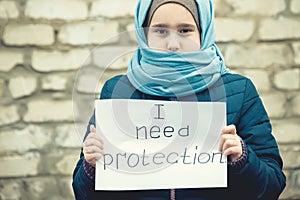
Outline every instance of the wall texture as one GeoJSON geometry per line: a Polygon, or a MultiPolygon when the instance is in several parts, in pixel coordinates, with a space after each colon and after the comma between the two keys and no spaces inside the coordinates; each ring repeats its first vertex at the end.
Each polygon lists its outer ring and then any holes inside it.
{"type": "MultiPolygon", "coordinates": [[[[82,73],[77,73],[91,57],[91,50],[97,47],[102,52],[114,52],[127,47],[132,49],[135,45],[131,34],[122,34],[133,29],[133,14],[137,0],[0,0],[0,195],[0,199],[6,200],[21,199],[39,200],[44,199],[73,199],[71,184],[72,171],[78,158],[80,150],[80,135],[74,125],[72,99],[73,92],[77,92],[81,97],[93,95],[94,89],[89,87],[89,81],[98,81],[92,72],[104,72],[100,82],[114,75],[125,71],[129,56],[118,60],[109,67],[98,58],[89,66],[96,65],[96,70],[92,66],[82,73]],[[120,32],[123,37],[116,37],[120,32]]],[[[264,102],[273,124],[274,134],[278,141],[284,161],[284,170],[288,179],[286,189],[280,199],[300,199],[300,91],[300,0],[215,0],[217,41],[221,48],[228,67],[233,71],[249,77],[253,80],[264,102]]],[[[84,97],[80,102],[85,105],[84,97]]]]}

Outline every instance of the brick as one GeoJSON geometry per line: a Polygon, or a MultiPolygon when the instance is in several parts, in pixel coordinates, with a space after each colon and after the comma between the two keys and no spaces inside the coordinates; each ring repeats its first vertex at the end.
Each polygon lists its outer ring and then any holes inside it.
{"type": "Polygon", "coordinates": [[[11,78],[9,81],[9,89],[14,99],[28,96],[34,93],[37,88],[37,79],[33,77],[26,77],[22,76],[24,77],[19,77],[11,78]]]}
{"type": "Polygon", "coordinates": [[[284,66],[288,66],[288,65],[293,63],[293,55],[289,47],[285,45],[267,44],[261,44],[263,45],[258,45],[250,47],[244,47],[236,45],[230,45],[226,48],[225,55],[225,61],[228,66],[237,67],[254,67],[256,68],[274,67],[274,65],[284,66]]]}
{"type": "Polygon", "coordinates": [[[49,75],[47,76],[42,78],[42,89],[45,90],[58,91],[62,91],[66,90],[67,86],[67,81],[68,83],[67,77],[65,77],[57,75],[49,75]]]}
{"type": "Polygon", "coordinates": [[[57,197],[56,194],[58,194],[60,193],[60,189],[55,179],[51,177],[52,178],[46,177],[37,177],[39,178],[35,178],[27,179],[24,181],[26,186],[27,191],[28,199],[32,199],[36,200],[41,199],[50,199],[50,195],[52,198],[54,193],[55,194],[54,196],[57,197]]]}
{"type": "Polygon", "coordinates": [[[300,117],[300,103],[299,105],[300,99],[300,94],[296,95],[293,99],[292,97],[291,106],[293,115],[300,117]]]}
{"type": "Polygon", "coordinates": [[[2,97],[4,93],[5,87],[5,81],[1,79],[0,80],[0,97],[2,97]]]}
{"type": "Polygon", "coordinates": [[[80,74],[78,78],[76,88],[78,92],[89,94],[94,94],[95,92],[95,90],[99,81],[98,76],[100,75],[96,74],[80,74]]]}
{"type": "Polygon", "coordinates": [[[24,58],[23,54],[19,52],[5,51],[0,51],[0,71],[7,72],[8,72],[12,69],[18,64],[20,64],[24,63],[24,58]]]}
{"type": "Polygon", "coordinates": [[[0,135],[0,153],[10,153],[17,152],[23,154],[28,151],[31,150],[40,150],[46,146],[51,144],[52,129],[38,126],[30,125],[25,128],[20,130],[16,129],[13,129],[9,131],[3,131],[0,135]],[[21,140],[19,139],[22,138],[21,140]]]}
{"type": "Polygon", "coordinates": [[[55,165],[56,168],[59,174],[67,175],[71,175],[77,162],[79,158],[79,154],[75,152],[75,153],[67,155],[64,155],[55,165]]]}
{"type": "Polygon", "coordinates": [[[107,0],[96,0],[98,1],[93,1],[92,4],[90,15],[91,16],[93,17],[98,16],[102,16],[110,18],[120,17],[127,16],[132,16],[134,15],[136,6],[138,1],[136,0],[126,0],[128,1],[120,0],[113,0],[115,1],[107,0]]]}
{"type": "Polygon", "coordinates": [[[5,177],[10,177],[8,178],[15,177],[23,177],[31,175],[36,175],[38,174],[38,170],[40,159],[40,158],[39,154],[30,153],[20,156],[14,156],[0,157],[0,163],[1,161],[0,170],[0,177],[4,178],[5,177]]]}
{"type": "Polygon", "coordinates": [[[65,20],[79,20],[87,18],[88,13],[88,9],[86,1],[74,0],[30,0],[26,2],[25,11],[25,16],[31,18],[38,19],[42,18],[52,20],[56,19],[65,20]]]}
{"type": "Polygon", "coordinates": [[[223,0],[213,0],[215,15],[218,16],[228,16],[232,11],[231,7],[223,0]]]}
{"type": "Polygon", "coordinates": [[[61,195],[67,199],[75,199],[73,189],[71,184],[70,183],[70,178],[61,178],[60,180],[59,178],[58,185],[60,189],[61,187],[61,195]]]}
{"type": "Polygon", "coordinates": [[[80,135],[75,129],[74,124],[70,125],[56,126],[54,132],[56,133],[55,142],[59,147],[72,148],[76,148],[81,147],[81,139],[80,135]]]}
{"type": "Polygon", "coordinates": [[[93,56],[93,63],[97,66],[103,69],[105,69],[122,70],[127,69],[129,63],[131,58],[133,55],[136,48],[135,46],[120,46],[116,47],[100,47],[92,50],[93,56]]]}
{"type": "MultiPolygon", "coordinates": [[[[296,171],[297,179],[296,183],[297,189],[300,185],[300,171],[299,169],[296,171]]],[[[300,196],[300,191],[299,194],[300,196]]]]}
{"type": "Polygon", "coordinates": [[[15,19],[19,17],[19,11],[15,2],[13,1],[6,1],[4,0],[0,2],[0,19],[15,19]]]}
{"type": "Polygon", "coordinates": [[[114,36],[118,34],[118,23],[113,21],[107,22],[103,21],[97,22],[84,22],[76,24],[71,24],[63,26],[60,31],[58,37],[59,41],[64,44],[79,45],[94,44],[109,43],[113,43],[117,41],[118,41],[118,37],[114,36]]]}
{"type": "Polygon", "coordinates": [[[285,116],[286,112],[286,100],[287,102],[285,95],[281,93],[273,93],[269,94],[265,94],[261,95],[264,105],[270,118],[281,118],[285,116]],[[273,100],[276,99],[276,101],[273,100]]]}
{"type": "Polygon", "coordinates": [[[281,155],[283,159],[285,169],[292,169],[299,168],[300,166],[300,160],[299,151],[281,151],[281,155]]]}
{"type": "Polygon", "coordinates": [[[298,69],[289,69],[291,70],[286,70],[280,71],[276,73],[274,79],[275,86],[281,89],[290,90],[295,90],[300,88],[300,70],[298,69]]]}
{"type": "Polygon", "coordinates": [[[299,199],[300,193],[299,186],[297,187],[295,186],[293,187],[288,184],[284,191],[283,190],[283,194],[280,196],[280,200],[295,199],[299,199]]]}
{"type": "Polygon", "coordinates": [[[34,24],[36,25],[29,24],[31,25],[7,25],[4,30],[3,36],[3,40],[5,44],[10,45],[22,46],[25,45],[50,45],[54,43],[54,30],[50,25],[38,24],[34,24]]]}
{"type": "Polygon", "coordinates": [[[271,88],[271,82],[269,76],[269,75],[266,71],[262,70],[248,69],[250,70],[244,70],[241,72],[239,73],[251,79],[255,85],[258,91],[261,92],[269,91],[271,88]]]}
{"type": "Polygon", "coordinates": [[[291,5],[290,3],[291,9],[291,11],[296,14],[299,14],[300,12],[300,1],[298,0],[291,0],[291,5]]]}
{"type": "Polygon", "coordinates": [[[296,170],[290,169],[289,170],[285,170],[284,172],[286,176],[287,180],[287,184],[282,194],[281,194],[279,199],[282,200],[299,199],[300,194],[299,185],[296,185],[297,180],[299,180],[299,175],[298,175],[296,170]]]}
{"type": "Polygon", "coordinates": [[[132,51],[130,52],[126,52],[126,54],[119,57],[115,60],[108,66],[110,68],[108,69],[117,70],[127,70],[129,64],[131,59],[134,54],[132,51]]]}
{"type": "Polygon", "coordinates": [[[281,18],[275,19],[265,19],[261,21],[258,33],[259,35],[259,39],[268,41],[269,40],[274,40],[295,39],[299,39],[300,37],[300,32],[297,30],[300,30],[300,21],[297,19],[279,17],[281,18]]]}
{"type": "Polygon", "coordinates": [[[240,1],[232,0],[226,0],[227,3],[232,6],[233,10],[233,13],[239,15],[253,15],[258,16],[256,15],[269,16],[276,15],[281,12],[285,10],[286,6],[284,0],[263,0],[265,1],[257,0],[250,0],[252,1],[246,0],[238,0],[240,1]]]}
{"type": "Polygon", "coordinates": [[[73,112],[72,101],[67,100],[61,101],[40,100],[36,100],[34,101],[30,101],[27,106],[28,110],[24,117],[24,121],[29,122],[53,122],[68,121],[72,121],[73,119],[73,112]]]}
{"type": "Polygon", "coordinates": [[[0,181],[0,199],[5,200],[18,199],[22,199],[21,188],[19,184],[14,182],[10,182],[5,182],[1,183],[0,181]]]}
{"type": "Polygon", "coordinates": [[[5,125],[11,124],[19,121],[20,119],[20,117],[17,110],[18,109],[16,105],[15,107],[14,105],[12,106],[0,106],[0,111],[1,109],[0,116],[0,126],[5,125]]]}
{"type": "Polygon", "coordinates": [[[250,20],[228,19],[230,18],[216,18],[215,22],[216,36],[216,41],[220,42],[239,41],[246,41],[250,39],[254,32],[255,26],[255,25],[254,21],[250,20]]]}
{"type": "Polygon", "coordinates": [[[300,141],[300,133],[299,135],[300,129],[300,124],[296,122],[293,123],[292,121],[277,121],[279,122],[274,122],[272,123],[273,127],[273,133],[279,143],[284,144],[295,143],[299,143],[300,141]]]}
{"type": "Polygon", "coordinates": [[[293,46],[295,57],[294,55],[294,60],[296,64],[300,65],[300,42],[296,42],[298,43],[293,43],[292,47],[293,46]]]}
{"type": "Polygon", "coordinates": [[[32,67],[36,70],[40,72],[44,72],[61,71],[75,70],[79,68],[88,58],[90,52],[86,49],[79,49],[75,50],[72,50],[67,52],[57,51],[49,51],[37,50],[33,51],[32,58],[32,67]]]}
{"type": "MultiPolygon", "coordinates": [[[[126,70],[121,71],[109,70],[104,70],[97,68],[97,69],[81,71],[76,78],[75,85],[76,90],[81,93],[88,94],[96,95],[97,99],[105,81],[112,77],[117,75],[118,74],[122,74],[126,73],[126,70]]],[[[96,65],[99,66],[101,65],[96,65]]]]}
{"type": "Polygon", "coordinates": [[[136,43],[137,45],[136,33],[134,23],[131,23],[127,25],[126,28],[126,33],[129,37],[129,41],[132,42],[136,43]]]}

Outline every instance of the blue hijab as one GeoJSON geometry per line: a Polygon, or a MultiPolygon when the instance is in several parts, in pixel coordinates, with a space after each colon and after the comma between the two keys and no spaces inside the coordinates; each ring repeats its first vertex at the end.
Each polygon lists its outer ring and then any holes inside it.
{"type": "Polygon", "coordinates": [[[201,31],[201,47],[199,51],[193,52],[163,52],[152,50],[148,47],[146,37],[143,28],[143,24],[147,15],[148,9],[150,8],[152,0],[139,0],[136,10],[135,17],[135,27],[137,39],[139,46],[132,58],[128,66],[127,75],[129,80],[135,88],[144,93],[157,96],[174,97],[174,96],[179,97],[196,94],[197,93],[207,89],[212,85],[224,74],[228,73],[229,70],[225,67],[224,59],[220,51],[214,41],[215,40],[214,23],[213,25],[214,14],[213,5],[211,0],[196,0],[198,7],[199,16],[201,31]]]}

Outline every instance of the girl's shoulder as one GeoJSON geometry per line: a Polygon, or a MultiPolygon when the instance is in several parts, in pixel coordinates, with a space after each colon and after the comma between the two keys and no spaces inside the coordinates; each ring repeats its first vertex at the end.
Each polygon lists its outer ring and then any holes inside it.
{"type": "Polygon", "coordinates": [[[101,99],[121,98],[127,98],[130,96],[127,96],[136,92],[136,90],[132,84],[131,84],[126,75],[117,75],[107,80],[104,84],[102,88],[101,95],[101,99]]]}

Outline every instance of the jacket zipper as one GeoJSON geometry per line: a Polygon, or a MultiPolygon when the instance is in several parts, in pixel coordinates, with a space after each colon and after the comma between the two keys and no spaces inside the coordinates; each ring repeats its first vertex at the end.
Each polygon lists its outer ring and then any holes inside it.
{"type": "Polygon", "coordinates": [[[176,200],[176,190],[174,189],[170,189],[170,200],[176,200]]]}
{"type": "MultiPolygon", "coordinates": [[[[170,200],[176,200],[176,190],[174,189],[170,189],[170,200]]],[[[177,101],[178,100],[177,97],[171,97],[171,101],[177,101]]]]}

